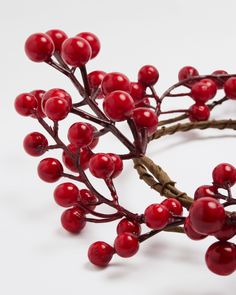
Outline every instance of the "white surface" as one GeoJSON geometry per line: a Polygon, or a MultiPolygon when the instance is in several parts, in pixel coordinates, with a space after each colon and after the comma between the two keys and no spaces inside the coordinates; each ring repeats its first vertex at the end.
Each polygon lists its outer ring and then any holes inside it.
{"type": "MultiPolygon", "coordinates": [[[[35,121],[19,117],[13,109],[14,98],[19,93],[39,88],[63,87],[75,96],[75,92],[69,81],[46,65],[32,63],[24,56],[23,47],[25,39],[31,33],[56,28],[60,28],[73,35],[81,31],[93,31],[100,37],[103,47],[99,56],[88,65],[89,70],[97,69],[122,71],[134,80],[140,66],[149,63],[156,65],[160,72],[160,81],[157,86],[159,94],[175,82],[179,68],[188,64],[196,66],[202,73],[209,73],[216,69],[225,69],[230,72],[236,72],[235,59],[236,46],[235,31],[235,1],[173,1],[141,0],[131,1],[80,1],[22,1],[1,1],[0,17],[1,37],[1,93],[0,116],[1,143],[0,164],[1,187],[0,200],[0,293],[5,295],[22,294],[26,295],[57,294],[124,294],[199,295],[231,295],[235,293],[236,284],[234,275],[224,278],[212,275],[206,268],[204,262],[204,253],[213,240],[209,239],[201,242],[193,242],[182,236],[164,233],[144,243],[137,256],[127,260],[115,257],[111,266],[104,270],[98,270],[89,265],[86,255],[87,249],[90,243],[99,239],[112,243],[115,236],[115,224],[107,225],[88,225],[86,229],[80,236],[72,237],[61,230],[59,219],[62,210],[55,205],[51,196],[55,185],[49,185],[40,181],[36,174],[38,159],[28,157],[23,151],[21,142],[25,135],[34,130],[40,130],[35,121]]],[[[195,131],[188,134],[179,134],[174,137],[166,138],[150,145],[149,154],[166,169],[181,189],[191,194],[198,185],[209,183],[212,168],[222,160],[235,164],[235,133],[231,131],[224,132],[218,131],[199,132],[195,131]]],[[[126,166],[123,174],[117,181],[122,204],[137,212],[156,200],[157,194],[137,179],[136,172],[132,170],[130,161],[126,166]]],[[[235,117],[235,102],[228,102],[214,113],[214,117],[235,117]]],[[[106,150],[115,147],[106,140],[106,150]]],[[[182,103],[173,99],[173,108],[182,103]]]]}

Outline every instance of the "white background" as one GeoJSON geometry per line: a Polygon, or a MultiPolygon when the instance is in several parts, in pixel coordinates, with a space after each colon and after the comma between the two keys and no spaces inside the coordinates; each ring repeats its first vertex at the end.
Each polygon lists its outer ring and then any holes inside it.
{"type": "MultiPolygon", "coordinates": [[[[19,294],[29,295],[54,294],[111,294],[212,295],[233,295],[236,289],[235,274],[228,277],[218,277],[208,271],[204,262],[204,255],[207,248],[214,240],[210,238],[199,242],[194,242],[181,235],[163,233],[144,243],[135,257],[127,260],[115,256],[110,267],[102,270],[94,268],[86,260],[87,247],[96,240],[105,240],[111,244],[115,237],[115,224],[105,225],[97,225],[89,224],[80,236],[72,236],[64,232],[60,226],[60,215],[62,210],[55,205],[52,196],[54,185],[47,184],[38,179],[36,169],[39,159],[31,158],[24,153],[22,146],[22,140],[26,134],[32,131],[41,130],[34,120],[18,116],[13,109],[14,98],[19,93],[39,88],[46,89],[61,87],[70,92],[76,100],[78,96],[67,79],[44,64],[34,64],[26,58],[23,48],[25,39],[29,34],[54,28],[62,29],[72,36],[81,31],[92,31],[101,38],[102,50],[99,56],[88,65],[89,70],[100,69],[107,71],[120,71],[126,73],[134,81],[138,70],[143,64],[155,64],[160,71],[160,79],[156,88],[159,94],[176,81],[179,68],[185,65],[194,65],[203,74],[219,69],[224,69],[232,73],[236,73],[236,38],[235,1],[189,1],[178,0],[94,1],[25,1],[7,1],[1,2],[0,13],[1,41],[0,52],[1,83],[0,120],[1,142],[0,165],[1,186],[0,197],[0,294],[8,295],[19,294]]],[[[168,172],[182,190],[187,191],[191,196],[198,185],[211,182],[211,171],[214,166],[223,161],[235,164],[235,133],[231,131],[195,131],[188,134],[179,134],[174,137],[167,137],[150,145],[148,154],[168,172]]],[[[116,182],[121,198],[121,203],[132,211],[142,212],[143,208],[157,199],[158,195],[138,179],[131,162],[127,162],[122,176],[116,182]]],[[[213,114],[214,118],[235,118],[235,102],[227,102],[223,107],[219,107],[213,114]]],[[[106,138],[96,150],[117,152],[118,146],[106,138]]],[[[170,104],[174,108],[185,105],[178,100],[173,99],[170,104]]],[[[101,187],[101,183],[96,181],[96,186],[101,187]]]]}

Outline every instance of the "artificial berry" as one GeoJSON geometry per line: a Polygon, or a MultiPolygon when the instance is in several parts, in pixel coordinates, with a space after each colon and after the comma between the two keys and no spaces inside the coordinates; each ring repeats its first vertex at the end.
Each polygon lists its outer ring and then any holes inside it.
{"type": "Polygon", "coordinates": [[[54,52],[54,45],[52,40],[47,34],[41,33],[35,33],[28,37],[25,43],[25,52],[29,59],[35,62],[41,62],[48,61],[51,57],[54,52]]]}
{"type": "Polygon", "coordinates": [[[57,204],[63,207],[69,207],[73,206],[77,203],[80,192],[77,186],[72,183],[68,182],[60,184],[59,184],[54,191],[54,198],[57,204]]]}
{"type": "Polygon", "coordinates": [[[56,159],[52,158],[46,158],[42,160],[41,160],[38,166],[38,174],[40,178],[46,182],[52,183],[53,182],[57,182],[55,181],[59,180],[63,173],[63,167],[61,163],[56,159]]]}
{"type": "Polygon", "coordinates": [[[136,104],[135,105],[136,108],[143,107],[149,107],[151,105],[150,100],[148,97],[144,97],[143,100],[136,104]]]}
{"type": "Polygon", "coordinates": [[[16,97],[14,104],[16,110],[20,115],[25,116],[32,116],[36,113],[38,104],[36,98],[32,94],[26,93],[22,93],[16,97]]]}
{"type": "Polygon", "coordinates": [[[214,97],[216,95],[217,89],[216,83],[213,80],[209,79],[203,79],[193,84],[193,85],[191,89],[191,96],[197,103],[202,104],[203,104],[214,97]]]}
{"type": "Polygon", "coordinates": [[[76,36],[80,37],[84,39],[88,42],[90,46],[92,51],[91,58],[91,59],[95,58],[98,54],[100,50],[101,46],[100,42],[97,36],[94,34],[90,32],[82,32],[76,35],[76,36]]]}
{"type": "Polygon", "coordinates": [[[114,172],[115,166],[115,164],[112,159],[108,154],[102,153],[98,153],[91,157],[90,161],[89,162],[89,169],[93,176],[97,177],[98,178],[107,179],[111,177],[114,172]]]}
{"type": "MultiPolygon", "coordinates": [[[[223,81],[219,79],[215,78],[213,79],[216,84],[218,89],[222,89],[224,86],[224,81],[223,81]]],[[[229,74],[225,71],[223,70],[217,70],[213,72],[212,75],[218,75],[216,76],[221,75],[225,75],[229,74]]]]}
{"type": "Polygon", "coordinates": [[[76,234],[78,233],[85,227],[86,223],[85,217],[84,215],[84,211],[78,207],[72,207],[74,208],[70,208],[64,211],[61,217],[61,223],[64,229],[70,232],[71,233],[76,234]]]}
{"type": "Polygon", "coordinates": [[[114,171],[111,176],[111,178],[115,178],[120,175],[123,169],[123,162],[121,158],[117,155],[112,153],[108,153],[108,154],[111,158],[114,164],[114,171]]]}
{"type": "Polygon", "coordinates": [[[65,90],[58,88],[53,88],[44,93],[42,100],[42,110],[44,111],[47,100],[51,98],[56,97],[63,99],[64,99],[68,102],[70,109],[72,106],[72,99],[69,93],[68,94],[65,90]]]}
{"type": "Polygon", "coordinates": [[[214,183],[215,184],[220,187],[227,188],[229,185],[230,187],[233,186],[236,182],[236,171],[233,165],[231,165],[227,163],[221,163],[215,167],[212,173],[212,175],[214,183]]]}
{"type": "Polygon", "coordinates": [[[130,94],[132,97],[135,103],[135,104],[140,103],[143,99],[144,98],[146,89],[144,85],[138,82],[131,82],[130,85],[130,94]]]}
{"type": "Polygon", "coordinates": [[[68,37],[66,33],[61,30],[57,29],[53,29],[46,32],[46,33],[52,40],[55,48],[55,52],[56,51],[60,52],[61,50],[62,44],[68,37]]]}
{"type": "Polygon", "coordinates": [[[236,99],[236,77],[232,77],[228,79],[227,80],[224,84],[224,91],[227,97],[231,99],[236,99]]]}
{"type": "Polygon", "coordinates": [[[93,194],[92,193],[90,190],[86,189],[81,189],[80,192],[78,199],[78,200],[83,206],[88,207],[89,207],[90,210],[94,210],[96,208],[96,204],[98,201],[97,197],[93,194]]]}
{"type": "Polygon", "coordinates": [[[181,204],[177,199],[173,198],[168,198],[168,199],[163,200],[161,204],[165,206],[168,209],[170,213],[177,216],[181,216],[183,213],[183,208],[181,204]]]}
{"type": "Polygon", "coordinates": [[[102,241],[98,241],[92,244],[91,244],[88,250],[88,257],[90,262],[95,265],[100,267],[104,267],[108,265],[108,264],[111,260],[115,252],[113,247],[112,247],[108,244],[102,241]]]}
{"type": "Polygon", "coordinates": [[[206,197],[212,197],[214,198],[216,196],[217,190],[214,186],[210,185],[203,185],[199,187],[198,187],[194,194],[194,200],[195,200],[206,197]]]}
{"type": "Polygon", "coordinates": [[[201,240],[207,237],[207,235],[204,235],[199,233],[194,230],[190,222],[190,220],[189,216],[187,217],[186,218],[184,224],[184,230],[186,234],[190,239],[195,240],[201,240]]]}
{"type": "Polygon", "coordinates": [[[130,92],[130,82],[128,78],[128,77],[121,73],[117,72],[112,72],[105,75],[102,81],[102,90],[104,95],[106,95],[116,90],[121,90],[126,92],[130,92]]]}
{"type": "MultiPolygon", "coordinates": [[[[45,93],[45,91],[43,90],[33,90],[35,91],[31,91],[30,94],[34,96],[36,98],[37,102],[37,110],[36,112],[38,117],[44,118],[45,116],[45,115],[42,109],[42,100],[45,93]]],[[[35,115],[32,115],[32,117],[35,117],[35,115]]]]}
{"type": "Polygon", "coordinates": [[[70,111],[70,107],[68,103],[65,99],[57,97],[52,97],[46,101],[45,108],[45,113],[49,119],[53,120],[54,121],[58,121],[62,120],[66,118],[70,111]]]}
{"type": "Polygon", "coordinates": [[[168,223],[171,216],[169,211],[164,205],[160,204],[151,204],[151,205],[147,207],[144,213],[144,219],[147,226],[153,229],[158,230],[163,229],[168,223]]]}
{"type": "Polygon", "coordinates": [[[214,235],[217,239],[221,241],[225,241],[229,240],[233,237],[235,236],[236,232],[236,225],[235,225],[230,222],[230,218],[226,218],[225,222],[223,226],[220,231],[216,232],[214,235]]]}
{"type": "MultiPolygon", "coordinates": [[[[185,80],[186,79],[190,79],[194,77],[199,75],[199,73],[196,68],[195,68],[191,66],[186,66],[182,68],[181,68],[178,74],[178,80],[181,81],[185,80]]],[[[186,83],[185,84],[189,86],[191,86],[194,82],[195,84],[195,80],[191,81],[191,80],[186,83]]]]}
{"type": "Polygon", "coordinates": [[[191,122],[201,121],[205,121],[209,119],[210,115],[210,110],[208,106],[204,104],[200,104],[196,103],[197,104],[193,104],[189,109],[189,118],[191,122]]]}
{"type": "Polygon", "coordinates": [[[71,66],[76,67],[80,67],[85,65],[90,59],[92,54],[92,50],[90,44],[84,39],[80,37],[72,37],[74,38],[69,38],[64,41],[62,45],[61,52],[62,57],[64,61],[65,62],[71,66]]]}
{"type": "Polygon", "coordinates": [[[132,112],[135,107],[134,102],[132,98],[129,93],[122,91],[118,90],[112,92],[105,97],[103,104],[104,111],[109,118],[114,121],[123,121],[127,119],[132,113],[132,112]]]}
{"type": "Polygon", "coordinates": [[[88,80],[89,84],[92,89],[96,89],[101,86],[101,84],[106,74],[105,72],[101,71],[97,71],[99,70],[95,71],[94,71],[88,74],[88,80]]]}
{"type": "Polygon", "coordinates": [[[217,242],[213,244],[208,248],[208,249],[205,256],[205,260],[208,268],[214,273],[223,276],[229,275],[233,273],[236,269],[236,248],[235,244],[227,242],[217,242]]]}
{"type": "Polygon", "coordinates": [[[23,146],[25,150],[29,155],[34,156],[40,156],[44,154],[47,150],[48,146],[48,142],[45,136],[42,134],[38,132],[32,132],[25,137],[23,142],[23,146]]]}
{"type": "Polygon", "coordinates": [[[125,232],[117,236],[114,242],[114,247],[117,254],[122,257],[127,258],[132,256],[136,254],[139,248],[139,242],[138,237],[130,233],[125,232]]]}
{"type": "Polygon", "coordinates": [[[81,122],[77,122],[70,126],[67,136],[68,136],[68,140],[74,145],[80,148],[86,147],[91,144],[93,140],[93,136],[94,130],[91,126],[91,124],[89,124],[81,122]]]}
{"type": "Polygon", "coordinates": [[[140,129],[146,128],[149,136],[153,134],[157,129],[158,123],[158,118],[155,112],[152,110],[148,108],[142,107],[138,108],[134,108],[136,109],[133,111],[133,119],[137,128],[140,129]]]}
{"type": "Polygon", "coordinates": [[[158,71],[154,66],[150,65],[145,65],[139,70],[138,75],[138,81],[145,86],[153,86],[158,81],[159,77],[159,73],[158,71]]]}
{"type": "Polygon", "coordinates": [[[219,202],[211,197],[204,197],[206,198],[201,198],[193,202],[193,204],[191,205],[189,213],[191,225],[192,225],[193,229],[199,233],[207,235],[207,234],[211,234],[215,233],[221,229],[225,221],[226,215],[224,208],[219,202]]]}
{"type": "MultiPolygon", "coordinates": [[[[92,141],[89,145],[88,147],[91,149],[94,149],[97,145],[99,141],[99,137],[93,136],[93,140],[92,141]]],[[[94,136],[97,131],[98,131],[96,127],[93,125],[89,123],[85,123],[90,126],[91,126],[91,127],[93,130],[93,134],[94,136]]]]}
{"type": "Polygon", "coordinates": [[[130,233],[134,235],[139,236],[141,232],[141,228],[140,224],[135,221],[132,220],[132,221],[126,218],[124,218],[118,223],[117,228],[117,234],[119,235],[125,233],[125,232],[130,233]]]}

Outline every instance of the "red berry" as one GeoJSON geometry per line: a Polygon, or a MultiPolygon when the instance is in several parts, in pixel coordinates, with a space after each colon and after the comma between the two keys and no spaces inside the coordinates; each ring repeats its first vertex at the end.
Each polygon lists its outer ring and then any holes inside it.
{"type": "Polygon", "coordinates": [[[68,103],[65,99],[57,97],[52,97],[46,101],[45,108],[45,113],[49,119],[53,120],[54,121],[58,121],[62,120],[66,118],[70,111],[70,107],[68,103]]]}
{"type": "Polygon", "coordinates": [[[214,235],[217,239],[221,241],[225,241],[229,240],[233,237],[235,236],[236,232],[236,225],[230,223],[230,218],[226,218],[225,222],[223,226],[220,231],[216,232],[214,235]]]}
{"type": "Polygon", "coordinates": [[[220,187],[227,188],[227,186],[233,186],[236,182],[236,172],[235,167],[227,163],[221,163],[215,167],[212,173],[213,180],[216,185],[220,187]]]}
{"type": "Polygon", "coordinates": [[[228,98],[233,99],[235,100],[236,98],[236,77],[232,77],[228,79],[227,80],[224,84],[224,89],[225,93],[228,98]]]}
{"type": "Polygon", "coordinates": [[[65,90],[58,88],[54,88],[49,90],[43,95],[42,102],[42,109],[44,112],[45,105],[48,99],[55,97],[62,98],[60,99],[64,99],[68,102],[70,109],[72,106],[72,99],[69,93],[68,94],[65,90]]]}
{"type": "Polygon", "coordinates": [[[89,124],[81,122],[77,122],[70,126],[69,130],[68,131],[68,139],[70,142],[78,147],[85,147],[91,144],[93,140],[93,134],[94,130],[91,126],[91,124],[89,124]]]}
{"type": "Polygon", "coordinates": [[[173,214],[173,215],[180,216],[183,214],[183,208],[181,204],[177,199],[173,198],[167,198],[169,199],[165,199],[161,204],[165,206],[169,211],[169,212],[173,214]]]}
{"type": "Polygon", "coordinates": [[[108,154],[111,158],[114,164],[114,171],[111,176],[111,178],[115,178],[120,175],[123,169],[123,162],[121,158],[117,155],[112,153],[108,153],[108,154]]]}
{"type": "Polygon", "coordinates": [[[150,101],[148,97],[144,97],[143,100],[135,105],[136,108],[143,107],[149,107],[150,105],[150,101]]]}
{"type": "Polygon", "coordinates": [[[128,77],[121,73],[117,72],[112,72],[105,75],[102,81],[102,90],[104,95],[106,95],[116,90],[121,90],[126,92],[130,92],[130,82],[128,78],[128,77]]]}
{"type": "Polygon", "coordinates": [[[205,256],[206,263],[208,267],[213,273],[224,276],[232,274],[235,271],[236,267],[236,248],[235,244],[226,242],[217,242],[213,244],[208,248],[208,249],[205,256]]]}
{"type": "Polygon", "coordinates": [[[90,210],[94,210],[96,208],[96,204],[98,201],[97,197],[93,194],[92,193],[90,190],[86,189],[81,189],[80,192],[78,200],[80,203],[86,207],[89,207],[90,210]]]}
{"type": "Polygon", "coordinates": [[[92,89],[98,89],[96,88],[100,87],[104,77],[105,77],[106,73],[102,71],[94,71],[88,74],[88,78],[89,84],[92,89]]]}
{"type": "Polygon", "coordinates": [[[124,218],[118,223],[117,228],[117,233],[118,235],[122,234],[126,232],[126,233],[130,233],[134,235],[139,236],[141,233],[141,228],[140,224],[135,221],[126,219],[128,218],[124,218]]]}
{"type": "Polygon", "coordinates": [[[198,187],[194,194],[194,200],[195,200],[206,197],[211,197],[215,198],[215,194],[217,193],[217,189],[214,186],[210,185],[203,185],[199,187],[198,187]]]}
{"type": "Polygon", "coordinates": [[[82,32],[76,35],[76,36],[80,37],[84,39],[88,42],[90,46],[92,51],[91,58],[91,59],[95,58],[98,54],[100,50],[101,46],[100,42],[97,36],[94,34],[90,32],[82,32]]]}
{"type": "Polygon", "coordinates": [[[59,180],[63,173],[63,168],[61,164],[57,159],[51,158],[46,158],[42,160],[41,160],[38,166],[38,174],[39,176],[43,181],[51,183],[56,181],[59,180]]]}
{"type": "MultiPolygon", "coordinates": [[[[222,89],[224,86],[224,82],[223,82],[224,80],[226,78],[222,79],[223,81],[222,81],[218,79],[213,79],[216,84],[218,89],[222,89]]],[[[222,70],[217,70],[213,72],[212,75],[227,75],[228,73],[226,71],[222,70]]]]}
{"type": "Polygon", "coordinates": [[[36,99],[32,94],[26,93],[22,93],[16,97],[14,105],[16,110],[20,115],[25,116],[33,116],[37,109],[38,104],[36,99]]]}
{"type": "Polygon", "coordinates": [[[145,65],[139,70],[138,75],[138,81],[142,84],[146,86],[153,86],[158,81],[159,77],[159,73],[157,69],[154,66],[150,65],[145,65]]]}
{"type": "Polygon", "coordinates": [[[48,142],[45,136],[42,134],[38,132],[32,132],[25,137],[23,143],[24,148],[27,153],[32,156],[40,156],[44,154],[47,150],[48,146],[48,142]]]}
{"type": "Polygon", "coordinates": [[[29,59],[35,62],[41,62],[48,61],[51,57],[54,52],[54,45],[52,40],[47,34],[41,33],[35,33],[28,37],[25,43],[25,52],[29,59]]]}
{"type": "Polygon", "coordinates": [[[126,233],[121,234],[117,236],[114,242],[114,247],[117,254],[122,257],[127,258],[132,256],[136,254],[139,248],[139,243],[138,238],[134,235],[130,233],[124,232],[126,233]]]}
{"type": "Polygon", "coordinates": [[[55,48],[55,52],[56,51],[60,52],[61,50],[62,44],[68,37],[65,32],[61,31],[63,30],[55,29],[53,29],[46,32],[46,33],[52,40],[55,48]]]}
{"type": "Polygon", "coordinates": [[[107,179],[111,177],[114,172],[115,164],[112,159],[108,154],[103,153],[100,153],[96,154],[90,159],[89,164],[89,169],[93,176],[100,178],[107,179]]]}
{"type": "Polygon", "coordinates": [[[123,121],[127,119],[131,114],[135,106],[132,98],[128,93],[123,91],[118,90],[112,92],[106,96],[103,103],[103,107],[106,114],[111,120],[116,121],[123,121]]]}
{"type": "Polygon", "coordinates": [[[201,240],[207,237],[207,235],[204,235],[199,233],[194,230],[190,222],[190,220],[189,216],[185,219],[184,226],[184,230],[186,234],[190,239],[195,240],[201,240]]]}
{"type": "Polygon", "coordinates": [[[221,229],[225,221],[226,215],[224,208],[219,202],[211,197],[204,197],[206,198],[201,198],[197,200],[191,205],[189,213],[190,219],[191,224],[194,230],[202,234],[206,234],[206,235],[215,233],[221,229]]]}
{"type": "MultiPolygon", "coordinates": [[[[90,143],[88,147],[91,149],[94,149],[97,145],[99,141],[99,137],[97,137],[93,136],[93,139],[91,143],[90,143]]],[[[93,129],[93,135],[98,131],[97,128],[93,125],[89,123],[85,123],[88,125],[93,129]]]]}
{"type": "MultiPolygon", "coordinates": [[[[182,81],[186,79],[190,79],[191,78],[199,75],[199,72],[194,67],[190,66],[186,66],[184,67],[179,71],[178,76],[179,81],[182,81]]],[[[186,83],[185,84],[189,86],[190,86],[197,81],[193,80],[192,82],[191,80],[186,83]]]]}
{"type": "MultiPolygon", "coordinates": [[[[45,93],[45,91],[43,90],[33,90],[35,91],[31,91],[30,94],[34,96],[36,98],[38,106],[37,104],[37,116],[41,117],[42,118],[46,117],[45,116],[45,115],[42,109],[42,100],[45,93]]],[[[33,114],[32,117],[35,117],[33,114]]]]}
{"type": "Polygon", "coordinates": [[[106,243],[101,241],[97,241],[90,246],[88,250],[88,257],[91,263],[95,265],[100,267],[104,267],[108,265],[108,264],[111,260],[115,252],[113,247],[106,243]]]}
{"type": "Polygon", "coordinates": [[[145,222],[147,226],[153,229],[159,230],[164,228],[168,223],[171,216],[169,211],[164,205],[160,204],[152,204],[145,209],[144,216],[145,222]]]}
{"type": "Polygon", "coordinates": [[[70,207],[76,204],[78,200],[79,194],[80,193],[78,188],[77,187],[77,186],[72,183],[68,182],[60,184],[59,184],[54,191],[54,198],[57,204],[63,207],[70,207]]]}
{"type": "Polygon", "coordinates": [[[203,79],[194,84],[191,89],[191,96],[197,103],[202,104],[203,104],[214,97],[216,95],[217,89],[216,83],[213,80],[209,79],[203,79]]]}
{"type": "Polygon", "coordinates": [[[155,112],[152,110],[148,108],[141,107],[139,108],[135,108],[135,110],[133,112],[133,117],[135,124],[138,129],[147,128],[148,134],[149,136],[153,134],[157,129],[158,123],[158,118],[155,112]]]}
{"type": "Polygon", "coordinates": [[[197,104],[193,104],[189,109],[189,118],[191,122],[200,121],[205,121],[209,119],[210,115],[210,110],[208,106],[203,104],[200,104],[202,105],[195,103],[197,104]]]}
{"type": "Polygon", "coordinates": [[[141,83],[137,82],[137,83],[135,82],[131,82],[130,85],[130,94],[132,97],[135,103],[135,104],[140,103],[143,99],[145,95],[146,88],[141,83]]]}
{"type": "Polygon", "coordinates": [[[69,38],[64,41],[62,45],[61,52],[62,57],[65,62],[71,66],[78,67],[84,66],[90,59],[92,54],[92,50],[91,47],[88,42],[84,39],[80,37],[75,37],[73,38],[69,38]]]}
{"type": "Polygon", "coordinates": [[[83,210],[78,207],[74,207],[64,211],[61,217],[61,223],[64,229],[70,232],[71,233],[76,234],[78,233],[85,227],[86,223],[83,210]]]}

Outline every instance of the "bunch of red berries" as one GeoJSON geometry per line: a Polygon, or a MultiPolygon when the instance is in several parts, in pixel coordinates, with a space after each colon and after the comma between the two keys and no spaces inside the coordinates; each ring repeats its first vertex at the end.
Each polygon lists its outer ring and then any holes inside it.
{"type": "MultiPolygon", "coordinates": [[[[40,161],[38,167],[38,174],[41,179],[49,183],[53,183],[64,177],[71,181],[59,184],[54,191],[54,197],[57,204],[66,208],[61,217],[62,226],[71,233],[79,233],[85,226],[87,222],[99,223],[115,221],[121,219],[117,227],[117,236],[113,246],[101,241],[95,243],[90,246],[88,253],[89,261],[98,266],[106,266],[115,253],[122,257],[131,257],[139,250],[139,244],[160,231],[175,229],[181,232],[183,223],[186,234],[192,239],[199,239],[213,233],[217,237],[231,236],[225,240],[235,235],[235,219],[233,213],[229,215],[218,200],[224,196],[219,194],[218,189],[223,188],[230,192],[229,187],[235,183],[235,170],[233,169],[233,181],[229,183],[229,175],[228,168],[224,170],[221,182],[214,176],[214,186],[201,188],[196,195],[196,200],[191,208],[189,217],[183,217],[183,207],[180,200],[173,198],[166,199],[160,204],[152,204],[146,208],[143,214],[134,213],[119,205],[119,197],[113,181],[123,171],[123,160],[139,158],[145,155],[148,143],[159,127],[187,118],[191,121],[208,121],[211,109],[229,99],[236,99],[236,78],[223,71],[217,71],[210,75],[200,76],[194,67],[185,67],[179,71],[179,82],[172,86],[159,97],[154,88],[159,78],[158,70],[153,65],[145,65],[138,72],[137,82],[131,82],[126,75],[118,72],[106,73],[98,69],[87,74],[86,65],[89,61],[97,56],[100,50],[100,42],[96,35],[89,32],[83,32],[70,39],[62,30],[51,30],[45,33],[37,33],[30,36],[25,42],[25,51],[30,60],[37,62],[45,62],[69,78],[78,91],[81,97],[80,101],[75,101],[67,91],[59,88],[54,88],[47,91],[41,90],[36,90],[18,95],[15,100],[15,109],[20,115],[35,118],[55,142],[51,145],[43,133],[33,132],[27,135],[24,140],[24,149],[30,156],[41,156],[50,150],[57,149],[62,150],[62,162],[55,158],[48,157],[40,161]],[[109,133],[113,134],[128,150],[126,154],[120,154],[112,152],[93,152],[98,148],[99,138],[109,133]],[[188,96],[194,99],[195,103],[190,109],[161,111],[164,98],[188,96]],[[77,121],[67,128],[67,136],[68,142],[64,143],[60,137],[59,124],[69,116],[79,116],[83,121],[77,121]],[[87,172],[87,168],[91,175],[104,181],[110,193],[109,197],[103,195],[91,184],[87,172]],[[117,123],[125,120],[132,135],[131,140],[119,130],[117,123]],[[222,99],[206,104],[211,99],[215,97],[217,90],[224,87],[225,95],[222,99]],[[183,115],[166,120],[160,121],[160,116],[172,113],[183,113],[183,115]],[[98,211],[99,206],[103,204],[112,208],[114,213],[109,214],[98,211]],[[170,93],[182,85],[190,89],[189,93],[170,93]],[[141,224],[145,224],[151,231],[141,234],[141,224]],[[76,76],[76,70],[80,71],[82,83],[76,76]],[[81,189],[73,182],[79,182],[86,187],[81,189]],[[89,106],[91,113],[84,110],[83,106],[89,106]],[[234,229],[229,236],[229,227],[234,229]],[[212,193],[209,200],[208,191],[212,193]],[[205,207],[203,211],[198,209],[205,207]]],[[[219,274],[228,274],[234,271],[236,266],[235,251],[235,245],[220,241],[219,248],[229,246],[233,253],[230,261],[233,266],[230,270],[223,265],[223,271],[218,271],[215,267],[210,265],[211,255],[215,250],[208,250],[207,261],[209,268],[219,274]]],[[[231,205],[234,198],[230,195],[227,200],[231,205]]]]}

